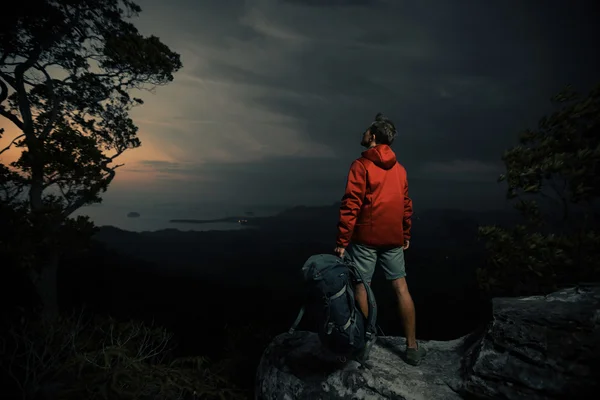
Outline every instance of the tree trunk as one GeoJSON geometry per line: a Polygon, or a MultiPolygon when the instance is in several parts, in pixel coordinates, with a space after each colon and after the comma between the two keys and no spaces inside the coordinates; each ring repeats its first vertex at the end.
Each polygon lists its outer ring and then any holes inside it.
{"type": "MultiPolygon", "coordinates": [[[[37,121],[32,112],[32,106],[26,86],[25,73],[37,63],[41,54],[52,41],[44,43],[38,43],[30,54],[27,60],[16,67],[14,72],[15,80],[14,87],[22,120],[22,127],[28,152],[27,162],[30,169],[29,194],[29,202],[30,210],[33,215],[33,226],[45,233],[44,226],[46,219],[43,198],[45,177],[44,172],[46,152],[44,138],[40,138],[37,134],[41,127],[36,127],[37,121]]],[[[45,256],[39,272],[32,272],[31,276],[43,308],[42,312],[44,317],[55,318],[59,313],[57,289],[57,277],[59,254],[52,250],[47,259],[45,256]]],[[[49,235],[53,235],[54,231],[50,230],[49,235]]],[[[49,125],[45,129],[53,128],[49,125]]]]}
{"type": "Polygon", "coordinates": [[[42,308],[42,315],[44,318],[53,319],[57,317],[59,313],[58,294],[58,290],[57,286],[58,280],[58,261],[59,259],[57,255],[52,255],[49,259],[43,266],[40,272],[34,272],[32,277],[42,308]]]}

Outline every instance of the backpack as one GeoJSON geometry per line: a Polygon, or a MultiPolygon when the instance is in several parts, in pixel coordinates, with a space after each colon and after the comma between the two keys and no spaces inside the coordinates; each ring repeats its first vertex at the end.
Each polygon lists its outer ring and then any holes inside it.
{"type": "Polygon", "coordinates": [[[376,339],[376,322],[377,312],[375,299],[370,287],[365,281],[355,264],[345,259],[341,259],[333,254],[320,254],[311,256],[305,263],[302,269],[306,291],[306,300],[288,333],[293,334],[306,311],[314,315],[318,323],[318,334],[322,345],[333,353],[342,362],[352,359],[364,366],[370,351],[376,339]],[[366,319],[355,300],[354,288],[356,283],[358,277],[366,289],[369,307],[366,319]]]}

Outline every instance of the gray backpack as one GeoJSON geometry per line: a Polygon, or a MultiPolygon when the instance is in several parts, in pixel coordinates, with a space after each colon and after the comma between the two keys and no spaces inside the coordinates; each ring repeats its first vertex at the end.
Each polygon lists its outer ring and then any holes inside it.
{"type": "Polygon", "coordinates": [[[318,334],[322,344],[343,361],[352,359],[364,364],[376,339],[377,329],[376,323],[377,311],[375,298],[370,286],[366,283],[356,265],[346,259],[342,259],[332,254],[321,254],[311,256],[305,263],[302,269],[304,279],[306,300],[289,332],[292,335],[306,311],[314,315],[318,323],[318,334]],[[358,277],[366,289],[369,306],[366,319],[355,301],[354,288],[357,282],[358,277]]]}

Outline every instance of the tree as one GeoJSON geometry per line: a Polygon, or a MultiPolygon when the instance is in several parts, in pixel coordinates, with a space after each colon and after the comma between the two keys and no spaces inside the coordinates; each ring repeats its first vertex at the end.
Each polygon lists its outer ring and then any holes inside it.
{"type": "Polygon", "coordinates": [[[600,239],[599,218],[600,180],[600,84],[585,97],[573,91],[572,87],[568,86],[552,99],[557,110],[550,115],[541,119],[536,130],[526,130],[520,134],[520,144],[506,151],[502,158],[506,166],[506,173],[500,176],[499,181],[507,181],[507,196],[523,216],[523,222],[509,230],[495,226],[479,227],[480,236],[485,240],[490,256],[488,264],[478,270],[479,284],[487,291],[497,295],[517,295],[549,292],[561,286],[600,280],[600,239]]]}
{"type": "Polygon", "coordinates": [[[30,271],[46,312],[54,316],[58,311],[56,278],[60,244],[66,228],[75,226],[90,228],[88,219],[71,220],[70,215],[82,206],[98,202],[115,176],[116,160],[126,150],[140,146],[136,126],[128,115],[131,108],[143,102],[128,93],[134,89],[149,90],[172,81],[174,72],[181,68],[180,57],[154,36],[143,37],[129,20],[141,11],[139,6],[128,0],[22,0],[11,5],[13,13],[3,13],[0,31],[0,115],[20,132],[13,140],[0,146],[0,155],[12,147],[22,149],[20,158],[9,165],[0,164],[0,202],[21,214],[20,224],[29,229],[25,235],[32,241],[33,250],[29,255],[30,271]]]}

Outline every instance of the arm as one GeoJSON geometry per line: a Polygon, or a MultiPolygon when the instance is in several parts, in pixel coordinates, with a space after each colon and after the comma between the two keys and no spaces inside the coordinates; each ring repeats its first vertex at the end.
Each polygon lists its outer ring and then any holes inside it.
{"type": "Polygon", "coordinates": [[[408,182],[406,179],[406,184],[404,190],[404,213],[403,220],[404,240],[405,242],[410,241],[411,237],[412,217],[413,212],[413,208],[412,201],[408,194],[408,182]]]}
{"type": "Polygon", "coordinates": [[[340,209],[340,214],[338,226],[338,231],[336,245],[341,248],[346,248],[350,242],[356,221],[360,211],[366,192],[366,169],[360,161],[357,160],[352,163],[348,177],[345,192],[340,209]]]}

